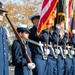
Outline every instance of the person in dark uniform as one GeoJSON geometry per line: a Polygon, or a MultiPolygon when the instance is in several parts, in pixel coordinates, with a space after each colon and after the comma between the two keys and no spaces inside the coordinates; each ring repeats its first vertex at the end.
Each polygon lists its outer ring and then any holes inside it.
{"type": "MultiPolygon", "coordinates": [[[[53,50],[50,51],[50,55],[49,55],[49,62],[51,64],[50,66],[51,66],[50,71],[51,73],[50,73],[51,75],[64,75],[64,59],[62,58],[62,55],[59,47],[57,48],[57,47],[55,47],[54,45],[57,45],[57,40],[59,44],[58,45],[64,45],[64,43],[65,43],[66,39],[65,38],[66,36],[64,36],[64,38],[61,39],[60,37],[59,32],[60,31],[60,25],[59,24],[56,24],[56,26],[53,33],[52,33],[51,42],[52,42],[53,47],[55,54],[58,54],[57,59],[53,52],[52,52],[51,51],[53,51],[53,50]]],[[[49,69],[48,72],[49,72],[49,69]]],[[[51,48],[52,49],[52,48],[51,48]]]]}
{"type": "Polygon", "coordinates": [[[60,53],[58,58],[57,61],[58,66],[57,67],[58,71],[57,74],[59,75],[61,75],[59,74],[64,75],[65,71],[65,63],[64,59],[67,57],[63,56],[64,54],[64,50],[66,42],[68,38],[68,33],[65,29],[63,38],[59,38],[59,46],[63,46],[60,48],[60,53]]]}
{"type": "MultiPolygon", "coordinates": [[[[69,40],[69,44],[72,48],[72,45],[74,49],[75,47],[75,29],[73,29],[72,32],[73,35],[72,35],[69,40]]],[[[69,75],[73,74],[71,75],[75,75],[75,53],[72,59],[72,63],[71,65],[72,67],[71,66],[69,70],[71,74],[69,75]]]]}
{"type": "MultiPolygon", "coordinates": [[[[24,58],[24,53],[22,51],[21,46],[18,40],[14,40],[12,47],[12,58],[13,64],[15,67],[15,75],[30,75],[30,70],[34,69],[35,68],[35,64],[33,63],[28,63],[25,57],[24,58]]],[[[19,24],[17,28],[17,30],[19,34],[19,35],[21,38],[23,42],[24,43],[27,50],[29,56],[31,57],[31,54],[30,49],[28,45],[28,42],[24,39],[28,39],[29,34],[30,32],[28,28],[27,29],[27,25],[23,24],[19,24]]]]}
{"type": "Polygon", "coordinates": [[[3,13],[6,13],[8,11],[3,10],[3,5],[0,1],[0,75],[9,75],[8,64],[8,49],[9,51],[8,47],[7,34],[6,29],[2,27],[3,17],[3,13]]]}
{"type": "Polygon", "coordinates": [[[52,42],[53,40],[52,44],[53,42],[53,47],[56,54],[59,54],[58,57],[56,58],[56,62],[57,66],[56,64],[57,69],[56,72],[57,70],[57,75],[61,75],[59,74],[63,75],[64,72],[63,71],[64,67],[63,69],[64,65],[64,60],[62,58],[61,54],[58,53],[60,52],[60,48],[58,46],[58,48],[54,46],[56,44],[57,47],[57,41],[59,46],[60,39],[60,34],[59,36],[60,29],[60,25],[58,24],[56,24],[56,26],[52,35],[52,42]]]}
{"type": "MultiPolygon", "coordinates": [[[[29,46],[32,53],[32,57],[34,64],[35,62],[36,67],[33,71],[33,75],[44,75],[44,73],[46,65],[46,60],[43,55],[44,51],[44,48],[41,48],[40,46],[30,43],[29,46]]],[[[45,45],[47,40],[48,34],[48,29],[42,31],[39,36],[36,34],[37,30],[38,23],[40,18],[40,14],[38,13],[36,14],[34,14],[29,18],[33,24],[33,26],[30,30],[31,34],[30,32],[29,39],[30,39],[39,43],[40,40],[42,44],[45,45]]]]}
{"type": "Polygon", "coordinates": [[[54,26],[51,26],[49,29],[49,38],[48,45],[49,43],[48,49],[49,47],[50,52],[48,56],[47,63],[47,65],[45,69],[46,71],[43,73],[46,75],[57,75],[57,69],[56,58],[54,56],[54,52],[53,51],[54,49],[52,45],[53,40],[52,39],[52,35],[54,31],[54,26]]]}

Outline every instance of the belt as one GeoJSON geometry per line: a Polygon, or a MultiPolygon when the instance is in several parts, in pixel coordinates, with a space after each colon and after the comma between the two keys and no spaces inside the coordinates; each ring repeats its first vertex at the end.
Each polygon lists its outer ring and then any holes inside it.
{"type": "Polygon", "coordinates": [[[34,57],[39,58],[43,60],[46,60],[42,58],[44,57],[43,56],[39,54],[35,54],[34,57]]]}

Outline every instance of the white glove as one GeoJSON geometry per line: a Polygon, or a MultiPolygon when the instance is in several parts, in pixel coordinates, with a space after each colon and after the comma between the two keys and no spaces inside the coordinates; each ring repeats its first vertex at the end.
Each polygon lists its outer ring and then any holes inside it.
{"type": "Polygon", "coordinates": [[[68,54],[68,50],[64,50],[64,54],[67,55],[68,54]]]}
{"type": "Polygon", "coordinates": [[[45,49],[45,54],[48,55],[50,54],[50,50],[49,49],[45,49]]]}
{"type": "Polygon", "coordinates": [[[27,65],[30,70],[34,69],[35,68],[35,64],[33,63],[28,63],[27,65]]]}
{"type": "Polygon", "coordinates": [[[60,54],[60,50],[59,49],[55,49],[55,53],[58,54],[60,54]]]}
{"type": "Polygon", "coordinates": [[[71,50],[71,54],[74,55],[74,50],[71,50]]]}

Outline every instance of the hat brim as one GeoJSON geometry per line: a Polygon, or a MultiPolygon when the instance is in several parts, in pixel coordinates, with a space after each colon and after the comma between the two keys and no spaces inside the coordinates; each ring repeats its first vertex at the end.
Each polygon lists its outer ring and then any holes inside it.
{"type": "Polygon", "coordinates": [[[35,16],[30,19],[32,20],[36,19],[40,19],[40,18],[39,14],[38,16],[35,16]]]}
{"type": "Polygon", "coordinates": [[[24,30],[29,33],[30,33],[29,29],[27,28],[24,29],[24,30]]]}
{"type": "Polygon", "coordinates": [[[25,32],[30,33],[29,29],[27,28],[17,28],[17,30],[22,31],[27,31],[25,32]]]}
{"type": "Polygon", "coordinates": [[[33,20],[31,19],[35,17],[40,17],[40,16],[39,12],[38,14],[34,14],[29,17],[29,20],[33,20]]]}

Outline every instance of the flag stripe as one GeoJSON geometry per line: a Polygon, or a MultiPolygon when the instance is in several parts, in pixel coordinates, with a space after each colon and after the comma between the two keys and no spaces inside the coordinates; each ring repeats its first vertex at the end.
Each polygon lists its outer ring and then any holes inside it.
{"type": "Polygon", "coordinates": [[[38,35],[44,28],[43,29],[44,26],[47,27],[46,23],[47,23],[49,19],[52,14],[53,10],[54,11],[56,4],[58,0],[48,0],[48,2],[46,6],[45,7],[44,6],[42,10],[40,19],[37,31],[38,35]]]}
{"type": "Polygon", "coordinates": [[[47,0],[43,2],[42,9],[45,7],[49,0],[47,0]]]}
{"type": "Polygon", "coordinates": [[[46,14],[49,9],[50,12],[50,6],[48,5],[51,5],[51,1],[50,0],[42,10],[41,14],[41,18],[40,19],[45,15],[48,16],[48,14],[46,14]]]}

